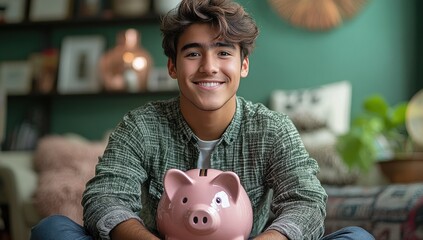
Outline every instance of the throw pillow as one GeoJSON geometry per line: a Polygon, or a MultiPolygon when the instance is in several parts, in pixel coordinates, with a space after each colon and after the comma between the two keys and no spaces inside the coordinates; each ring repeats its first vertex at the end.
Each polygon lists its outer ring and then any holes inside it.
{"type": "Polygon", "coordinates": [[[341,134],[348,131],[349,127],[351,96],[351,85],[347,80],[321,86],[315,88],[291,90],[285,90],[279,89],[272,92],[270,102],[270,108],[276,111],[286,113],[293,121],[300,130],[305,124],[309,128],[315,129],[324,125],[325,125],[336,134],[341,134]],[[311,118],[313,121],[314,125],[310,125],[311,118]]]}
{"type": "Polygon", "coordinates": [[[311,156],[318,162],[320,169],[318,176],[319,180],[324,184],[331,184],[338,185],[351,184],[357,180],[357,174],[349,171],[336,151],[335,147],[336,139],[338,135],[347,131],[349,127],[349,121],[351,90],[351,85],[346,81],[321,86],[316,88],[293,90],[276,90],[271,94],[270,108],[276,111],[284,113],[288,115],[298,130],[305,146],[311,156]]]}
{"type": "Polygon", "coordinates": [[[67,216],[76,222],[82,225],[82,208],[81,204],[82,198],[82,194],[85,189],[85,185],[88,180],[94,176],[95,171],[95,167],[106,146],[106,142],[90,142],[80,137],[72,136],[52,136],[41,138],[34,153],[34,167],[38,174],[38,185],[34,197],[34,205],[38,213],[43,217],[55,214],[59,214],[67,216]]]}

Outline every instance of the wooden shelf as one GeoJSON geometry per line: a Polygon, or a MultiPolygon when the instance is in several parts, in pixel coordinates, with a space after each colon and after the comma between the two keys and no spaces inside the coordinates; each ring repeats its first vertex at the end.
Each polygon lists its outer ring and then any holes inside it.
{"type": "MultiPolygon", "coordinates": [[[[56,91],[48,94],[32,92],[22,95],[7,95],[6,141],[2,143],[2,150],[7,150],[9,146],[9,138],[24,121],[32,121],[31,114],[41,115],[42,121],[42,127],[37,127],[41,135],[51,133],[74,132],[96,140],[107,129],[112,128],[120,119],[124,112],[155,99],[165,99],[178,96],[179,91],[175,91],[135,92],[106,92],[63,94],[56,91]],[[85,124],[74,124],[80,121],[85,124]],[[63,126],[69,126],[69,130],[63,126]]],[[[113,17],[83,18],[71,17],[65,20],[51,21],[29,21],[27,17],[20,23],[0,23],[0,31],[5,35],[12,35],[16,33],[24,35],[30,32],[36,32],[40,39],[40,45],[30,51],[37,51],[57,45],[60,40],[68,34],[75,34],[75,32],[98,32],[102,34],[109,34],[108,28],[114,33],[116,27],[133,27],[159,24],[161,16],[150,10],[150,13],[141,17],[113,17]]]]}
{"type": "Polygon", "coordinates": [[[68,20],[52,21],[30,21],[26,20],[22,22],[18,23],[0,23],[0,30],[43,30],[55,28],[61,28],[88,27],[106,25],[104,26],[123,25],[129,25],[152,24],[157,24],[160,20],[160,16],[156,14],[149,14],[141,17],[127,18],[73,18],[68,20]]]}

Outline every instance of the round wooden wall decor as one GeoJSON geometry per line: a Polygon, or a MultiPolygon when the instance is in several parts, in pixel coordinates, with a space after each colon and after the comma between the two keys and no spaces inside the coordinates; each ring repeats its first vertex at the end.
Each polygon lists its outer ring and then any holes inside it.
{"type": "Polygon", "coordinates": [[[338,26],[345,20],[353,17],[361,10],[368,0],[267,0],[280,16],[288,21],[295,26],[315,31],[328,30],[338,26]]]}

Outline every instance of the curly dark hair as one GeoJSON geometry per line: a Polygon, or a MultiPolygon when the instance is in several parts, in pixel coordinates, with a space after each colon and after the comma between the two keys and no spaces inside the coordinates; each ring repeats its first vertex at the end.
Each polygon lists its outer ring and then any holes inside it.
{"type": "Polygon", "coordinates": [[[162,46],[164,50],[165,55],[171,59],[175,63],[176,59],[178,39],[185,30],[191,25],[195,23],[205,23],[210,24],[218,29],[219,34],[218,38],[221,37],[226,41],[232,44],[239,44],[241,51],[241,56],[244,58],[250,54],[254,47],[255,41],[259,33],[257,25],[253,19],[244,9],[241,5],[231,0],[182,0],[178,7],[168,12],[162,19],[160,28],[163,36],[162,46]]]}

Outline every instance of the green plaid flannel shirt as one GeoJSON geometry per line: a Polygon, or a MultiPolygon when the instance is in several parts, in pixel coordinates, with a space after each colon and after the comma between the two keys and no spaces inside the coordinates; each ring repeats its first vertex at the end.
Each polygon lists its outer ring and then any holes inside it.
{"type": "MultiPolygon", "coordinates": [[[[211,168],[235,172],[239,177],[251,201],[253,207],[254,221],[251,236],[257,235],[267,227],[284,233],[291,239],[317,239],[322,236],[327,195],[316,177],[318,166],[315,160],[309,157],[295,127],[286,115],[269,110],[261,104],[254,104],[237,96],[237,107],[235,115],[211,154],[211,168]],[[274,212],[275,219],[266,225],[269,218],[269,211],[274,212]]],[[[199,152],[196,137],[185,121],[180,111],[178,97],[169,100],[152,102],[127,113],[110,136],[108,145],[96,168],[96,176],[89,181],[83,196],[84,224],[95,239],[109,239],[110,230],[123,221],[133,218],[138,219],[152,232],[157,234],[155,219],[157,206],[163,191],[162,180],[167,169],[174,168],[185,170],[196,168],[199,152]]]]}

